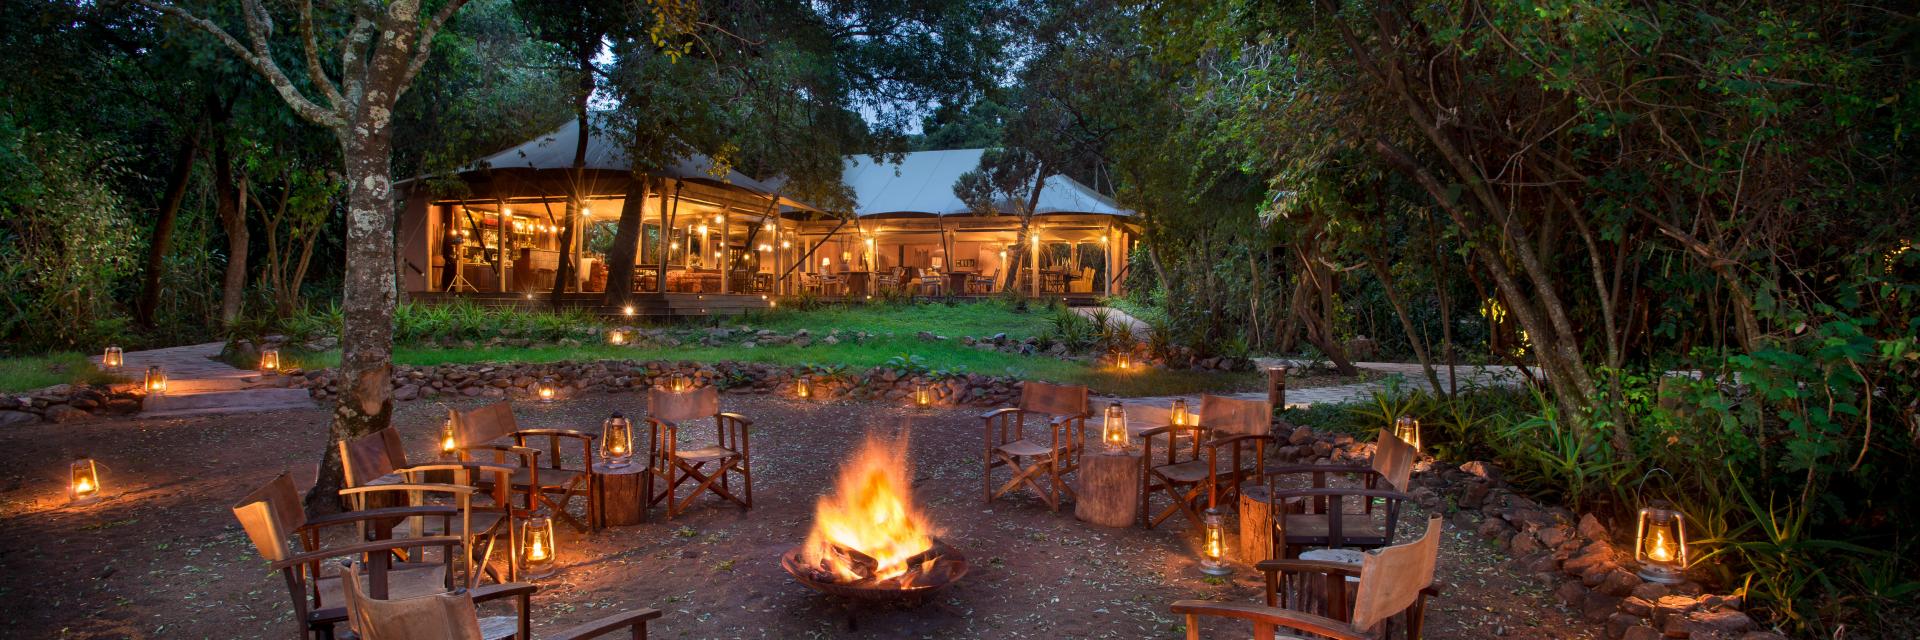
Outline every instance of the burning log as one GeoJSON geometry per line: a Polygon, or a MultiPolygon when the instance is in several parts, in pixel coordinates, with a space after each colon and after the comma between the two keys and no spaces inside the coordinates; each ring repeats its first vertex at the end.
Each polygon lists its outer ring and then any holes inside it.
{"type": "Polygon", "coordinates": [[[953,583],[968,571],[964,556],[937,541],[927,520],[912,504],[905,440],[889,440],[871,436],[841,470],[834,494],[822,497],[817,507],[814,525],[805,543],[783,555],[782,566],[799,581],[821,592],[868,599],[922,593],[953,583]]]}

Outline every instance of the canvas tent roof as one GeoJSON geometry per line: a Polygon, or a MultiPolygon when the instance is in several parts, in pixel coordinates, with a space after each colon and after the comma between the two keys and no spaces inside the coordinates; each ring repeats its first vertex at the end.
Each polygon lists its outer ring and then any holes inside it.
{"type": "MultiPolygon", "coordinates": [[[[953,186],[963,173],[976,169],[985,149],[963,149],[907,153],[901,164],[875,163],[871,156],[850,156],[842,179],[855,193],[858,216],[894,215],[969,215],[975,213],[954,193],[953,186]]],[[[1046,179],[1036,209],[1037,214],[1093,214],[1132,216],[1133,212],[1119,207],[1115,202],[1067,176],[1057,175],[1046,179]]],[[[1001,206],[1002,211],[1011,212],[1012,206],[1001,206]]]]}
{"type": "MultiPolygon", "coordinates": [[[[494,169],[571,169],[579,134],[578,122],[571,120],[558,128],[533,140],[477,160],[469,170],[490,167],[494,169]]],[[[719,184],[724,183],[765,194],[773,193],[775,185],[753,179],[736,171],[729,170],[724,177],[716,177],[711,171],[713,163],[710,157],[694,154],[655,174],[663,177],[719,184]]],[[[631,164],[624,148],[597,126],[591,133],[584,168],[592,170],[627,171],[631,164]]]]}

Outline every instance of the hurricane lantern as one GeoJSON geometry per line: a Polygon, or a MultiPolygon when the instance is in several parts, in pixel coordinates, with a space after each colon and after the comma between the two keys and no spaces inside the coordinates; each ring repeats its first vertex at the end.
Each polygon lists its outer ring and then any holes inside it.
{"type": "Polygon", "coordinates": [[[451,410],[444,424],[439,441],[439,454],[444,459],[453,459],[457,453],[458,445],[455,433],[455,418],[451,410]]]}
{"type": "Polygon", "coordinates": [[[259,369],[262,373],[273,374],[280,372],[280,357],[277,349],[266,349],[261,351],[258,364],[259,369]]]}
{"type": "Polygon", "coordinates": [[[1200,571],[1205,574],[1215,576],[1224,576],[1232,574],[1232,570],[1226,561],[1227,547],[1225,537],[1224,517],[1221,512],[1215,509],[1208,509],[1203,516],[1203,538],[1201,552],[1200,571]]]}
{"type": "Polygon", "coordinates": [[[104,370],[111,372],[116,372],[120,370],[124,362],[122,349],[117,346],[109,346],[105,348],[101,361],[101,365],[104,370]]]}
{"type": "Polygon", "coordinates": [[[1395,420],[1392,434],[1418,451],[1421,445],[1420,426],[1419,421],[1410,415],[1403,415],[1395,420]]]}
{"type": "Polygon", "coordinates": [[[1188,426],[1193,423],[1193,419],[1189,411],[1187,402],[1185,398],[1177,398],[1172,401],[1170,413],[1170,418],[1172,426],[1188,426]]]}
{"type": "Polygon", "coordinates": [[[536,392],[541,402],[546,403],[551,403],[555,398],[557,393],[554,381],[551,377],[546,377],[538,382],[536,388],[536,392]]]}
{"type": "Polygon", "coordinates": [[[610,344],[616,346],[624,346],[627,342],[627,337],[625,331],[619,330],[609,331],[608,338],[610,344]]]}
{"type": "Polygon", "coordinates": [[[1684,581],[1684,572],[1688,564],[1688,550],[1682,514],[1672,509],[1665,503],[1657,501],[1639,511],[1636,539],[1635,559],[1641,566],[1638,576],[1649,581],[1664,584],[1677,584],[1684,581]]]}
{"type": "Polygon", "coordinates": [[[70,469],[68,491],[70,503],[76,505],[92,503],[100,498],[102,488],[96,463],[91,458],[80,458],[71,462],[70,469]]]}
{"type": "Polygon", "coordinates": [[[923,380],[919,380],[915,382],[912,397],[913,404],[917,408],[927,408],[932,405],[933,395],[929,384],[923,380]]]}
{"type": "Polygon", "coordinates": [[[168,385],[168,378],[161,365],[151,365],[146,370],[144,387],[149,395],[165,395],[168,385]]]}
{"type": "Polygon", "coordinates": [[[809,378],[804,376],[796,379],[795,386],[795,396],[799,399],[809,399],[812,394],[812,384],[809,378]]]}
{"type": "Polygon", "coordinates": [[[1124,453],[1129,447],[1129,436],[1126,426],[1124,408],[1120,402],[1113,402],[1106,408],[1101,434],[1107,453],[1124,453]]]}
{"type": "Polygon", "coordinates": [[[614,412],[603,424],[601,440],[601,455],[613,468],[624,468],[630,463],[633,451],[632,442],[632,427],[630,422],[621,412],[614,412]]]}
{"type": "Polygon", "coordinates": [[[555,543],[553,523],[550,518],[542,516],[529,518],[524,528],[522,557],[526,575],[530,578],[544,577],[552,574],[556,567],[557,550],[555,543]]]}
{"type": "Polygon", "coordinates": [[[676,371],[669,376],[668,381],[668,390],[675,393],[681,393],[693,390],[693,383],[691,377],[682,372],[676,371]]]}
{"type": "Polygon", "coordinates": [[[1113,362],[1116,368],[1124,371],[1132,369],[1132,360],[1131,353],[1127,351],[1116,351],[1113,356],[1113,362]]]}

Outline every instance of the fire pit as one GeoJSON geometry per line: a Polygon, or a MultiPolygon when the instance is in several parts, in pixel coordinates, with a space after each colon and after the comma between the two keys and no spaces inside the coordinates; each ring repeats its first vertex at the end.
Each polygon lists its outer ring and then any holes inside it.
{"type": "Polygon", "coordinates": [[[905,438],[889,439],[869,434],[859,451],[841,468],[834,493],[821,498],[817,506],[815,522],[806,542],[782,555],[781,566],[801,583],[823,593],[862,600],[915,599],[959,581],[969,570],[964,555],[936,539],[924,515],[915,508],[911,498],[905,438]]]}

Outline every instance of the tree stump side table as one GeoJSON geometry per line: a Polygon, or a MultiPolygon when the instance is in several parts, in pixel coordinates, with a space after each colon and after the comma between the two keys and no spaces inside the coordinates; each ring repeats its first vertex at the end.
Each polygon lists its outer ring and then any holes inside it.
{"type": "Polygon", "coordinates": [[[1123,453],[1090,452],[1082,456],[1078,472],[1075,508],[1075,515],[1079,520],[1102,526],[1121,528],[1129,526],[1137,519],[1140,506],[1142,454],[1130,451],[1123,453]]]}
{"type": "Polygon", "coordinates": [[[639,524],[645,520],[645,508],[651,477],[646,464],[633,462],[617,467],[604,462],[596,462],[593,466],[593,528],[639,524]]]}
{"type": "Polygon", "coordinates": [[[1305,504],[1298,498],[1291,498],[1276,511],[1266,486],[1254,485],[1241,488],[1239,502],[1239,539],[1242,558],[1249,564],[1282,556],[1284,552],[1276,550],[1275,529],[1275,519],[1286,514],[1303,513],[1305,504]]]}

